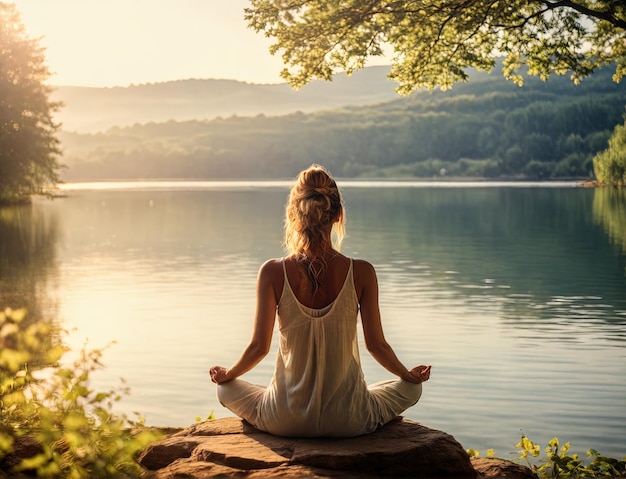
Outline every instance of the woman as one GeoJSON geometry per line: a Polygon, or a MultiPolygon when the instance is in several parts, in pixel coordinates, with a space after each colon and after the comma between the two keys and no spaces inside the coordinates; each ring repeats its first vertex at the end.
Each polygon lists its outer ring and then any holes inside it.
{"type": "Polygon", "coordinates": [[[343,237],[344,213],[341,197],[335,181],[323,167],[314,165],[300,173],[290,193],[286,210],[285,245],[289,254],[286,258],[269,260],[260,269],[257,282],[257,306],[254,329],[251,341],[238,360],[228,369],[216,365],[210,369],[211,380],[217,384],[218,398],[223,405],[259,429],[276,435],[292,437],[350,437],[372,432],[420,400],[422,383],[430,378],[430,366],[418,366],[408,370],[400,361],[384,337],[379,310],[377,280],[374,268],[368,262],[349,258],[338,252],[343,237]],[[376,360],[399,378],[367,386],[362,372],[357,344],[356,324],[360,312],[366,347],[376,360]],[[280,340],[274,375],[268,387],[257,386],[237,378],[252,369],[269,351],[276,316],[278,320],[280,340]]]}

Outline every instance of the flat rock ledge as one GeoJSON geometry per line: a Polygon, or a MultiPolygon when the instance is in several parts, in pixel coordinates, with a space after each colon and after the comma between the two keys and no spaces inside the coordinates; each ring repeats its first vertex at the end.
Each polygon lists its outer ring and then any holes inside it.
{"type": "Polygon", "coordinates": [[[138,461],[147,470],[145,477],[152,479],[257,478],[274,477],[290,479],[312,478],[361,478],[365,479],[401,477],[422,478],[446,478],[471,479],[504,477],[511,478],[533,478],[529,470],[527,475],[495,468],[496,462],[508,463],[508,461],[488,460],[487,464],[470,460],[465,450],[452,436],[405,419],[395,421],[368,435],[345,439],[300,439],[276,437],[258,430],[238,418],[224,418],[195,424],[152,444],[139,456],[138,461]],[[481,470],[487,471],[490,475],[483,474],[481,470]]]}

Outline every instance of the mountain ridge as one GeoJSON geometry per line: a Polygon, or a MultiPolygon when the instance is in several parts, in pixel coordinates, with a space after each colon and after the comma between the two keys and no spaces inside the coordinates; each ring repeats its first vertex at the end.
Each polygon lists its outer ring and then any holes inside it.
{"type": "Polygon", "coordinates": [[[337,74],[332,81],[315,80],[296,91],[286,83],[270,84],[258,84],[226,79],[185,79],[136,85],[108,87],[70,86],[57,86],[51,96],[51,100],[61,102],[65,105],[54,118],[61,123],[64,130],[85,133],[104,131],[114,126],[122,127],[144,123],[211,119],[219,117],[269,115],[282,115],[300,111],[307,113],[356,105],[369,105],[393,100],[399,97],[395,89],[397,84],[387,77],[389,66],[374,66],[362,69],[349,76],[344,73],[337,74]]]}
{"type": "MultiPolygon", "coordinates": [[[[158,122],[154,113],[151,121],[113,127],[97,134],[60,131],[64,153],[65,179],[140,178],[245,178],[253,176],[279,177],[290,176],[311,163],[323,163],[339,176],[433,177],[445,171],[447,175],[472,177],[585,178],[592,174],[591,157],[606,147],[612,129],[622,121],[626,99],[626,83],[615,84],[608,69],[590,76],[577,86],[566,76],[557,76],[546,81],[530,77],[521,88],[497,74],[471,72],[470,82],[456,85],[451,91],[418,91],[407,97],[399,97],[387,83],[380,95],[394,94],[391,101],[379,101],[371,96],[363,96],[364,105],[355,105],[352,100],[368,90],[343,79],[333,84],[312,84],[310,89],[335,87],[323,93],[347,106],[323,109],[323,96],[310,93],[315,111],[306,113],[300,110],[285,114],[261,114],[241,116],[241,110],[233,116],[158,122]],[[350,90],[351,96],[340,94],[342,88],[350,90]]],[[[155,103],[153,93],[146,102],[172,114],[194,106],[194,99],[203,97],[202,93],[188,91],[190,85],[201,88],[211,86],[213,107],[218,101],[216,83],[183,82],[177,98],[165,94],[155,103]]],[[[252,87],[247,93],[250,104],[256,107],[273,96],[252,87]]],[[[367,73],[360,81],[371,80],[369,91],[379,88],[382,70],[367,73]]],[[[223,93],[222,103],[230,103],[233,97],[223,93]]],[[[135,96],[129,104],[134,107],[140,102],[135,96]]],[[[245,96],[236,84],[239,100],[245,96]]],[[[163,92],[162,86],[155,86],[154,91],[163,92]]]]}

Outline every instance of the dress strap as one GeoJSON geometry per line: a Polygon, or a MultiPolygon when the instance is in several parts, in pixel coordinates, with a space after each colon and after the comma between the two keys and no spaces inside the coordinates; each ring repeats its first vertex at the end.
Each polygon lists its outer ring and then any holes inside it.
{"type": "Polygon", "coordinates": [[[282,266],[284,277],[284,281],[287,282],[287,277],[286,262],[286,258],[283,257],[282,260],[282,266]]]}

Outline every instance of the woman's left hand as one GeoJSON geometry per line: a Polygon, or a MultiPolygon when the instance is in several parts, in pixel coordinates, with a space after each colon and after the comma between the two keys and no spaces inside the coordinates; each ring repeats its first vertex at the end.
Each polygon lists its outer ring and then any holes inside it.
{"type": "Polygon", "coordinates": [[[215,366],[210,369],[210,374],[212,382],[219,384],[228,381],[227,374],[227,369],[223,367],[219,366],[215,366]]]}
{"type": "Polygon", "coordinates": [[[431,366],[429,365],[427,366],[421,365],[414,368],[409,371],[409,382],[419,383],[418,384],[429,380],[431,371],[431,366]]]}

